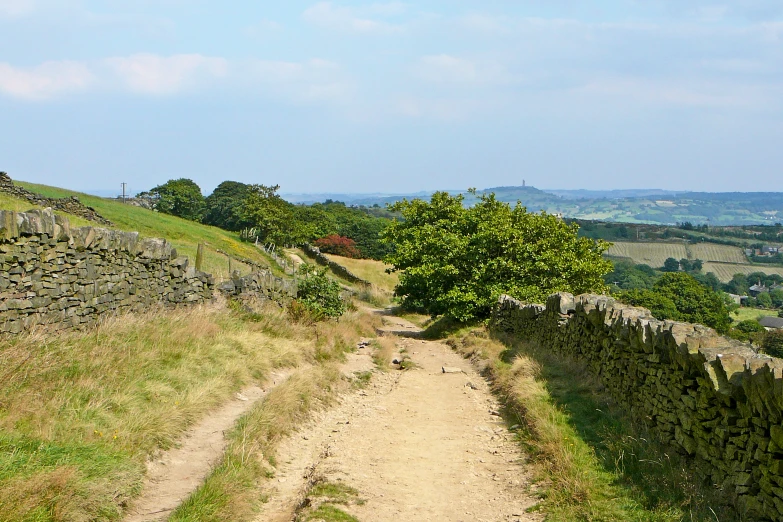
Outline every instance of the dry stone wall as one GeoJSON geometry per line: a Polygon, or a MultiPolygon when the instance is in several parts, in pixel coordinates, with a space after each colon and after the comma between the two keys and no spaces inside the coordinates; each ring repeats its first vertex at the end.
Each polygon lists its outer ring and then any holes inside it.
{"type": "Polygon", "coordinates": [[[718,335],[712,330],[702,326],[654,319],[648,310],[622,305],[605,296],[591,295],[575,296],[563,293],[551,296],[545,305],[525,304],[506,296],[501,298],[492,320],[493,328],[532,341],[557,353],[586,361],[617,401],[627,406],[636,417],[646,422],[679,451],[692,457],[695,473],[735,498],[738,507],[748,520],[783,520],[783,361],[755,353],[749,346],[718,335]]]}
{"type": "Polygon", "coordinates": [[[38,194],[33,193],[21,187],[15,185],[6,172],[0,172],[0,191],[7,194],[20,199],[26,200],[33,204],[46,208],[52,208],[59,211],[78,216],[105,226],[113,226],[112,222],[104,218],[96,211],[92,208],[84,205],[76,197],[62,198],[47,198],[38,194]]]}
{"type": "Polygon", "coordinates": [[[161,239],[140,239],[138,233],[122,232],[90,227],[71,229],[69,220],[48,210],[23,213],[0,211],[0,333],[16,334],[38,325],[46,325],[55,329],[72,328],[91,323],[109,313],[142,310],[154,304],[172,305],[200,303],[212,299],[214,282],[212,276],[195,270],[185,257],[179,257],[170,244],[161,239]]]}
{"type": "Polygon", "coordinates": [[[343,266],[331,260],[320,251],[320,249],[308,244],[306,244],[302,247],[305,254],[309,257],[315,260],[318,264],[329,267],[332,272],[341,277],[351,282],[367,286],[371,286],[371,283],[362,279],[343,266]]]}
{"type": "Polygon", "coordinates": [[[297,285],[295,281],[276,277],[269,270],[261,272],[256,272],[240,278],[236,273],[230,280],[218,285],[218,290],[228,297],[237,298],[241,301],[247,299],[263,299],[270,300],[282,305],[286,304],[297,297],[297,285]]]}

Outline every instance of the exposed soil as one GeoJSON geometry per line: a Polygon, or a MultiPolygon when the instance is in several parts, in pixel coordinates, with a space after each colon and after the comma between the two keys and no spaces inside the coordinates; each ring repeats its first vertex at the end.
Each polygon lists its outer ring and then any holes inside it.
{"type": "Polygon", "coordinates": [[[248,411],[273,388],[288,378],[290,371],[278,371],[270,376],[265,387],[251,386],[238,393],[235,398],[211,414],[188,431],[178,447],[162,453],[148,463],[148,469],[142,495],[135,501],[126,519],[127,522],[140,522],[164,520],[194,491],[201,485],[213,467],[224,453],[227,443],[225,432],[231,429],[239,418],[248,411]]]}
{"type": "MultiPolygon", "coordinates": [[[[414,364],[413,370],[376,372],[366,386],[343,397],[339,405],[318,415],[310,424],[284,441],[278,450],[276,474],[267,492],[269,500],[258,517],[256,522],[289,522],[294,520],[311,484],[317,481],[337,483],[357,489],[362,501],[339,507],[362,521],[531,521],[544,519],[538,514],[525,512],[537,501],[529,492],[524,456],[497,412],[499,407],[485,380],[463,359],[444,344],[411,338],[419,329],[401,318],[386,317],[387,331],[405,333],[408,337],[399,339],[398,347],[414,364]],[[455,373],[444,373],[444,368],[455,373]]],[[[374,367],[368,347],[350,359],[347,373],[370,371],[374,367]]]]}

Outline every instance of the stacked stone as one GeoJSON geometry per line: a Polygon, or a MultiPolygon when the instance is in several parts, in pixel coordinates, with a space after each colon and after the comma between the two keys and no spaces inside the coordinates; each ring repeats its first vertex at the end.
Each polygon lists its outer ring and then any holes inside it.
{"type": "Polygon", "coordinates": [[[660,434],[662,439],[693,459],[695,473],[734,497],[740,510],[754,520],[783,520],[783,360],[757,354],[750,346],[721,336],[703,326],[654,319],[648,310],[623,305],[606,296],[590,295],[575,296],[563,293],[550,296],[545,306],[524,304],[506,296],[501,298],[493,318],[493,328],[534,342],[557,353],[586,361],[614,398],[660,434]]]}
{"type": "Polygon", "coordinates": [[[91,323],[106,314],[147,309],[152,304],[160,303],[170,306],[203,302],[211,299],[214,282],[210,275],[199,272],[188,266],[188,258],[179,257],[169,243],[161,239],[139,239],[138,233],[121,232],[89,227],[71,229],[68,219],[47,210],[24,213],[0,211],[0,333],[19,333],[40,324],[56,329],[72,328],[91,323]]]}
{"type": "Polygon", "coordinates": [[[265,299],[284,305],[297,297],[297,286],[294,281],[277,277],[267,270],[250,274],[244,277],[234,276],[231,280],[219,285],[218,290],[226,296],[242,299],[265,299]]]}
{"type": "Polygon", "coordinates": [[[0,191],[17,198],[26,200],[32,204],[47,208],[52,208],[59,211],[78,216],[105,226],[113,226],[112,222],[102,217],[94,209],[83,204],[75,197],[62,198],[58,199],[54,198],[47,198],[29,191],[21,187],[15,185],[6,172],[0,172],[0,191]]]}
{"type": "Polygon", "coordinates": [[[351,272],[343,266],[331,260],[322,253],[321,254],[320,249],[306,243],[303,247],[304,254],[313,259],[320,265],[329,267],[332,272],[345,279],[354,283],[366,286],[371,286],[371,283],[362,279],[351,272]]]}

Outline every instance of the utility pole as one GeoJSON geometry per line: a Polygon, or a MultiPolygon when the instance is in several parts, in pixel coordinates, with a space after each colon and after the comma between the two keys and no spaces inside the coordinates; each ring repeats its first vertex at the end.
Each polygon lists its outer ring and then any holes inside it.
{"type": "Polygon", "coordinates": [[[121,183],[122,187],[122,200],[124,204],[126,201],[126,189],[127,183],[123,182],[121,183]]]}

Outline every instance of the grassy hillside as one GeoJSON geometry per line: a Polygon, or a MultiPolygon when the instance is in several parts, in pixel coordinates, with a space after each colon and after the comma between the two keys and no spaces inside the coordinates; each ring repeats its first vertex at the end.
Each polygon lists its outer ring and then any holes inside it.
{"type": "MultiPolygon", "coordinates": [[[[227,256],[216,251],[220,250],[229,253],[233,256],[250,260],[265,266],[275,265],[263,253],[251,244],[242,242],[237,234],[164,214],[106,199],[59,188],[22,182],[15,182],[19,186],[48,197],[59,198],[76,196],[86,205],[92,207],[104,217],[112,221],[118,230],[137,231],[144,237],[162,237],[171,242],[180,255],[188,256],[194,263],[198,244],[203,242],[206,246],[203,270],[214,275],[218,281],[225,279],[229,276],[229,264],[227,256]]],[[[26,210],[30,208],[30,203],[21,204],[11,198],[0,199],[0,205],[11,210],[26,210]]],[[[251,272],[251,267],[234,261],[231,268],[245,274],[251,272]]],[[[85,220],[71,217],[71,222],[78,226],[93,225],[85,220]]]]}
{"type": "Polygon", "coordinates": [[[392,292],[399,281],[399,274],[388,274],[384,271],[389,267],[382,262],[368,259],[353,259],[335,255],[325,254],[329,259],[343,266],[357,276],[366,281],[387,292],[392,292]]]}
{"type": "Polygon", "coordinates": [[[275,443],[337,389],[342,378],[336,364],[361,336],[372,336],[379,319],[353,311],[337,321],[314,325],[296,324],[275,304],[250,315],[215,304],[185,309],[119,316],[85,332],[23,334],[0,344],[0,520],[48,522],[100,520],[120,520],[133,498],[139,494],[149,456],[174,446],[185,431],[248,384],[264,385],[270,372],[277,368],[302,368],[302,375],[258,404],[230,435],[228,475],[216,486],[213,474],[209,516],[195,516],[187,520],[249,520],[261,493],[256,489],[266,480],[262,459],[273,459],[275,443]],[[256,422],[262,413],[264,422],[256,422]],[[234,457],[241,452],[241,462],[234,457]]]}

